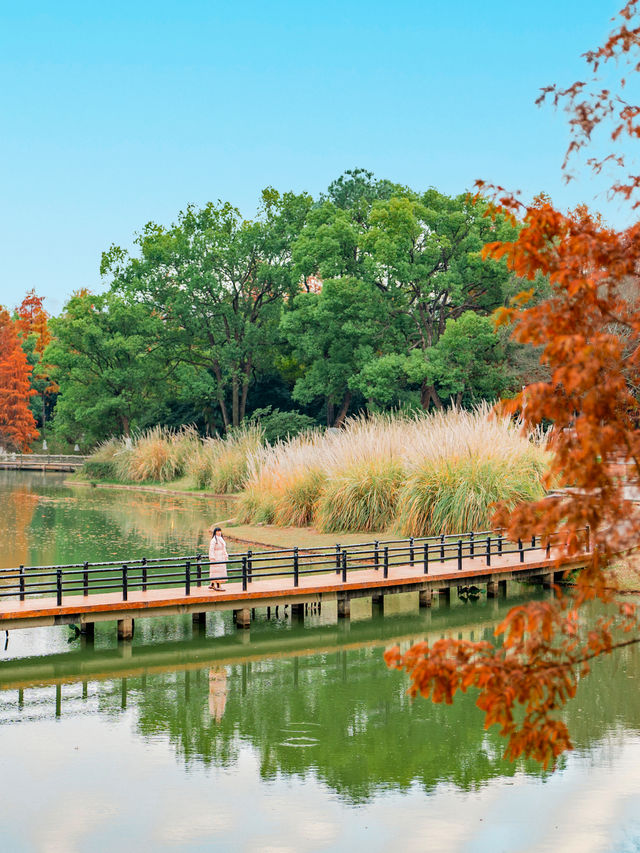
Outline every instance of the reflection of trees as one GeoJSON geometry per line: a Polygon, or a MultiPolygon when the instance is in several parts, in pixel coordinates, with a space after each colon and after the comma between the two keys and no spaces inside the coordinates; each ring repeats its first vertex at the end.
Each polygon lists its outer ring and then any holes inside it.
{"type": "MultiPolygon", "coordinates": [[[[2,500],[2,518],[0,522],[0,528],[3,532],[2,539],[2,549],[0,555],[0,567],[16,567],[29,562],[29,530],[38,499],[37,495],[32,494],[27,485],[21,484],[17,488],[12,489],[10,498],[2,500]]],[[[15,472],[3,472],[2,481],[6,480],[6,475],[15,472]]]]}
{"type": "Polygon", "coordinates": [[[64,476],[48,475],[32,472],[0,471],[0,489],[4,514],[0,527],[4,532],[1,559],[3,566],[36,565],[70,563],[196,552],[200,547],[205,553],[208,546],[206,530],[210,523],[231,512],[229,504],[208,499],[64,486],[64,476]]]}
{"type": "MultiPolygon", "coordinates": [[[[207,669],[149,677],[136,696],[139,732],[146,737],[166,734],[187,764],[197,761],[225,766],[234,761],[241,742],[249,742],[259,753],[262,776],[268,780],[278,774],[304,776],[312,770],[329,786],[352,801],[363,801],[384,788],[403,790],[418,782],[426,791],[445,781],[467,790],[496,777],[511,777],[518,769],[540,775],[539,766],[525,763],[513,764],[501,760],[504,744],[495,731],[485,732],[472,695],[464,696],[452,706],[436,706],[420,700],[412,703],[405,694],[406,682],[400,674],[387,671],[381,660],[381,646],[300,657],[269,659],[230,666],[225,714],[217,724],[208,711],[209,677],[207,669]]],[[[640,652],[631,648],[619,656],[600,661],[592,676],[581,684],[577,697],[564,712],[578,749],[585,750],[610,742],[620,749],[620,731],[640,731],[640,698],[629,687],[640,674],[640,652]]]]}
{"type": "Polygon", "coordinates": [[[417,781],[428,791],[441,781],[449,781],[466,790],[496,776],[512,776],[517,767],[501,760],[503,745],[498,736],[483,732],[482,719],[470,696],[448,708],[408,700],[401,674],[387,671],[381,659],[382,648],[377,647],[277,660],[267,660],[230,667],[225,714],[218,723],[209,713],[209,675],[207,670],[149,677],[136,697],[139,713],[138,729],[146,737],[167,734],[184,760],[226,765],[234,760],[241,741],[248,741],[259,752],[262,776],[269,779],[280,773],[303,776],[311,770],[336,791],[358,802],[366,799],[380,788],[405,789],[417,781]]]}

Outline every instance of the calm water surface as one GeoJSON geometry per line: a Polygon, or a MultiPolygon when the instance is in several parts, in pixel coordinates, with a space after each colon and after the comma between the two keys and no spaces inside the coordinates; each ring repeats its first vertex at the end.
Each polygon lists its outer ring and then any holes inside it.
{"type": "MultiPolygon", "coordinates": [[[[358,601],[351,623],[339,624],[329,606],[300,625],[259,615],[250,632],[236,631],[228,617],[210,613],[204,634],[194,636],[189,618],[138,620],[133,644],[117,646],[113,624],[98,624],[93,649],[66,627],[13,632],[0,656],[0,834],[2,851],[222,850],[288,853],[292,851],[640,851],[640,655],[632,649],[600,664],[565,713],[577,746],[554,773],[542,773],[534,764],[503,762],[501,739],[482,728],[482,718],[469,696],[448,708],[407,700],[405,678],[387,670],[380,658],[385,647],[449,633],[478,639],[489,633],[506,606],[501,602],[454,603],[420,612],[412,596],[397,596],[390,615],[372,617],[368,601],[358,601]]],[[[0,563],[6,566],[190,552],[204,544],[203,529],[230,509],[207,500],[65,487],[61,477],[0,472],[0,563]]],[[[514,585],[509,591],[511,602],[528,593],[514,585]]]]}

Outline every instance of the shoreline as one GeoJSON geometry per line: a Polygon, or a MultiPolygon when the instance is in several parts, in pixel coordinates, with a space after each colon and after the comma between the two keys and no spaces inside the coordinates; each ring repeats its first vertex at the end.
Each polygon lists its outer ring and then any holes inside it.
{"type": "Polygon", "coordinates": [[[88,481],[67,479],[63,482],[67,486],[83,486],[95,488],[102,488],[119,489],[133,491],[142,491],[165,494],[186,496],[189,497],[201,497],[214,498],[222,500],[234,500],[238,498],[238,493],[221,494],[204,491],[185,490],[171,489],[159,486],[152,486],[129,484],[108,483],[97,481],[88,481]]]}

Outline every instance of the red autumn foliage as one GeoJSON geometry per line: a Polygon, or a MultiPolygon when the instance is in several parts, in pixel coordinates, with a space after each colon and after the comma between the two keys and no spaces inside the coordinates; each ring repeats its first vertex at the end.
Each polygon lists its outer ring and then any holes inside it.
{"type": "Polygon", "coordinates": [[[34,289],[28,292],[17,310],[16,328],[19,334],[26,337],[32,334],[37,334],[37,341],[35,347],[36,352],[41,356],[51,339],[51,334],[48,327],[49,314],[44,308],[43,299],[36,294],[34,289]]]}
{"type": "MultiPolygon", "coordinates": [[[[612,558],[639,545],[640,516],[630,498],[640,494],[640,287],[640,223],[620,231],[607,227],[584,207],[563,214],[544,196],[525,206],[502,188],[492,187],[496,211],[519,219],[523,225],[516,241],[485,246],[485,257],[504,258],[517,275],[532,280],[538,274],[547,275],[553,291],[549,300],[527,309],[528,293],[521,294],[496,320],[514,324],[514,339],[540,347],[551,381],[532,385],[506,408],[520,414],[527,428],[551,422],[550,449],[554,452],[547,482],[568,488],[563,498],[523,504],[511,512],[498,509],[495,520],[514,539],[536,533],[544,538],[560,530],[566,556],[583,548],[585,524],[591,527],[592,559],[569,590],[558,590],[554,601],[535,602],[512,608],[496,632],[502,644],[477,643],[448,639],[414,645],[405,655],[396,648],[386,652],[387,665],[406,670],[411,678],[411,694],[451,703],[457,691],[478,690],[477,704],[485,714],[485,726],[497,724],[507,740],[507,757],[530,756],[547,766],[571,746],[570,734],[557,713],[575,693],[579,678],[588,673],[591,659],[640,641],[640,625],[635,605],[618,597],[612,558]],[[585,606],[596,599],[603,605],[597,618],[583,614],[585,606]],[[626,477],[619,476],[623,461],[626,477]]],[[[597,126],[612,118],[611,140],[640,138],[640,110],[608,90],[580,82],[564,90],[552,87],[542,92],[569,110],[572,134],[567,159],[583,149],[597,126]]],[[[603,47],[584,56],[594,75],[608,62],[628,58],[636,73],[640,63],[630,58],[640,52],[640,27],[628,27],[637,12],[638,0],[632,0],[621,12],[622,22],[603,47]]],[[[636,207],[640,178],[629,175],[614,181],[611,192],[636,207]]],[[[626,169],[623,154],[587,161],[599,173],[607,162],[626,169]]]]}
{"type": "Polygon", "coordinates": [[[30,388],[30,376],[32,369],[21,346],[19,337],[9,314],[5,309],[0,308],[0,440],[6,447],[28,452],[30,443],[38,436],[34,419],[29,407],[29,398],[37,393],[30,388]]]}

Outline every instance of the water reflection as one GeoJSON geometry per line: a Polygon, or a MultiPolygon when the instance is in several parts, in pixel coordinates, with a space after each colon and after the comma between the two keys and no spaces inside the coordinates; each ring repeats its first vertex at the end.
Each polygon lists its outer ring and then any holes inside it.
{"type": "MultiPolygon", "coordinates": [[[[0,725],[53,716],[67,717],[92,712],[105,719],[133,711],[136,736],[150,743],[161,734],[167,738],[187,768],[199,764],[226,768],[237,761],[243,744],[249,744],[258,756],[261,777],[266,781],[279,777],[304,778],[310,771],[347,801],[358,804],[385,790],[406,791],[417,784],[428,793],[444,781],[468,792],[497,778],[511,778],[520,772],[533,777],[545,776],[536,765],[525,762],[509,763],[502,760],[504,743],[493,731],[485,732],[472,696],[461,697],[451,708],[407,699],[405,677],[383,667],[382,650],[395,642],[406,645],[421,637],[433,637],[448,633],[479,638],[489,633],[497,615],[490,604],[388,618],[377,617],[352,625],[347,632],[335,624],[315,628],[259,622],[246,643],[244,633],[236,632],[215,639],[210,635],[152,645],[143,631],[136,645],[92,651],[79,645],[70,653],[4,661],[0,674],[0,725]]],[[[640,674],[640,657],[632,647],[619,656],[601,662],[565,712],[578,749],[587,752],[597,744],[614,759],[625,733],[640,731],[640,699],[628,688],[640,674]]]]}
{"type": "Polygon", "coordinates": [[[232,513],[232,503],[223,500],[104,489],[64,485],[68,475],[34,472],[0,471],[0,504],[3,509],[0,519],[0,567],[72,563],[87,560],[91,562],[152,555],[206,552],[208,539],[206,530],[211,521],[227,517],[232,513]]]}

